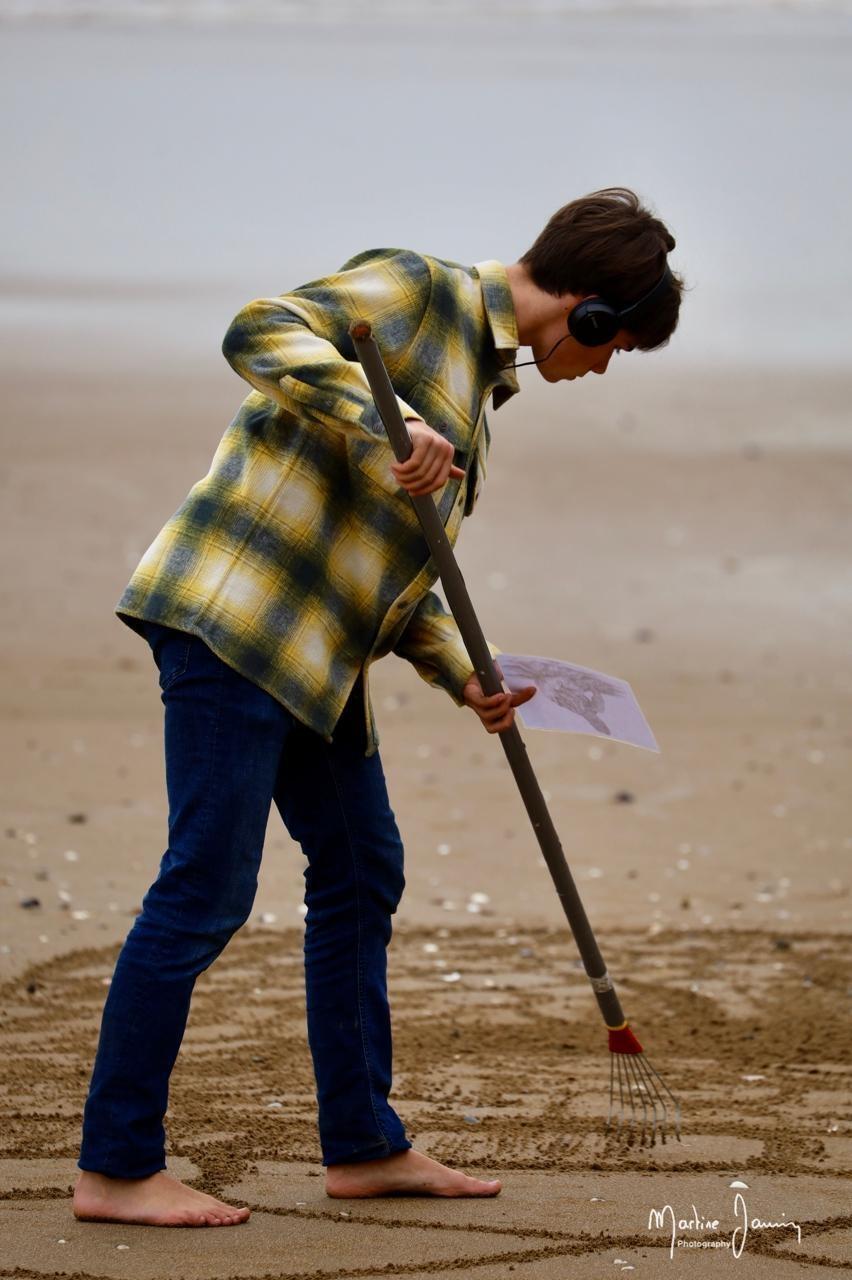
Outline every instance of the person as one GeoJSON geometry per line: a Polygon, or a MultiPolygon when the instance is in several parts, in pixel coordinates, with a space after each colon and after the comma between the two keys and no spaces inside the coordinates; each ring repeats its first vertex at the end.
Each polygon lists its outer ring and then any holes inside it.
{"type": "Polygon", "coordinates": [[[490,394],[495,411],[518,390],[515,356],[527,345],[543,378],[555,383],[606,371],[614,352],[663,347],[676,327],[682,281],[664,265],[675,239],[628,188],[604,188],[558,209],[530,249],[511,265],[487,258],[471,266],[399,248],[366,250],[332,273],[279,296],[253,300],[236,315],[223,340],[223,355],[251,389],[214,452],[212,464],[146,550],[114,610],[152,648],[164,709],[169,844],[116,963],[105,1005],[83,1119],[73,1210],[75,1217],[163,1225],[231,1225],[246,1222],[250,1212],[182,1184],[164,1168],[168,1081],[185,1031],[193,985],[251,913],[271,803],[306,856],[304,956],[308,1036],[315,1077],[325,1190],[332,1198],[404,1194],[495,1196],[502,1186],[449,1168],[415,1150],[390,1100],[393,1054],[385,969],[392,922],[404,888],[403,845],[387,793],[368,684],[369,665],[391,651],[409,660],[422,678],[474,712],[491,735],[511,726],[515,708],[535,695],[535,687],[484,695],[452,616],[430,588],[438,575],[409,495],[432,493],[451,544],[481,495],[491,436],[484,405],[490,394]],[[368,319],[408,427],[413,450],[405,462],[396,461],[348,332],[354,319],[368,319]],[[618,310],[650,294],[654,305],[630,312],[631,328],[619,326],[618,310]],[[602,302],[615,309],[602,331],[594,309],[602,302]]]}

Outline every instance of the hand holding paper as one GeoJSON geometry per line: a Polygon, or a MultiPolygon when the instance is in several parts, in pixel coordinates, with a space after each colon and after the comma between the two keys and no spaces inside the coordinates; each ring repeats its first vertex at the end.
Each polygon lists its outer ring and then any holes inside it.
{"type": "Polygon", "coordinates": [[[655,751],[660,750],[630,687],[626,681],[589,668],[550,658],[531,655],[516,655],[500,652],[497,661],[503,673],[503,683],[512,692],[533,684],[538,687],[535,695],[516,710],[524,727],[603,736],[655,751]]]}

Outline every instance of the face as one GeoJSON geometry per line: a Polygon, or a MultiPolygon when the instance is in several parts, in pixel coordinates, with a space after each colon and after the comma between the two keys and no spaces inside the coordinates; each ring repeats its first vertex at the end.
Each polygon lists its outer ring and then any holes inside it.
{"type": "Polygon", "coordinates": [[[575,379],[591,372],[603,375],[606,371],[613,353],[634,348],[636,339],[626,330],[620,330],[610,342],[599,346],[589,347],[578,342],[567,330],[567,319],[574,306],[587,295],[573,296],[567,295],[561,314],[551,321],[539,339],[532,346],[533,357],[543,362],[536,367],[544,379],[550,382],[575,379]],[[558,341],[559,344],[548,358],[542,360],[558,341]]]}

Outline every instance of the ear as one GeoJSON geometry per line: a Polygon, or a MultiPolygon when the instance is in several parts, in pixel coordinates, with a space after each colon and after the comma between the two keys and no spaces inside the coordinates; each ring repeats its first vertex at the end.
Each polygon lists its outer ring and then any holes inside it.
{"type": "Polygon", "coordinates": [[[598,295],[581,293],[575,294],[567,292],[558,296],[564,312],[569,313],[582,301],[588,297],[593,297],[598,295]]]}

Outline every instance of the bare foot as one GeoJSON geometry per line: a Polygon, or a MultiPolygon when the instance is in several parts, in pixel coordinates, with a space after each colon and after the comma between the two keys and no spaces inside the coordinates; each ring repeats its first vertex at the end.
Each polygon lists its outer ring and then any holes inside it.
{"type": "Polygon", "coordinates": [[[336,1198],[376,1197],[397,1194],[408,1194],[459,1197],[497,1195],[502,1188],[499,1180],[483,1181],[454,1170],[410,1148],[387,1157],[361,1162],[327,1165],[325,1189],[327,1195],[336,1198]]]}
{"type": "Polygon", "coordinates": [[[111,1177],[96,1172],[81,1170],[73,1195],[73,1214],[81,1221],[103,1221],[162,1226],[213,1226],[241,1224],[250,1216],[250,1209],[230,1206],[212,1196],[189,1187],[163,1170],[143,1178],[130,1179],[111,1177]]]}

